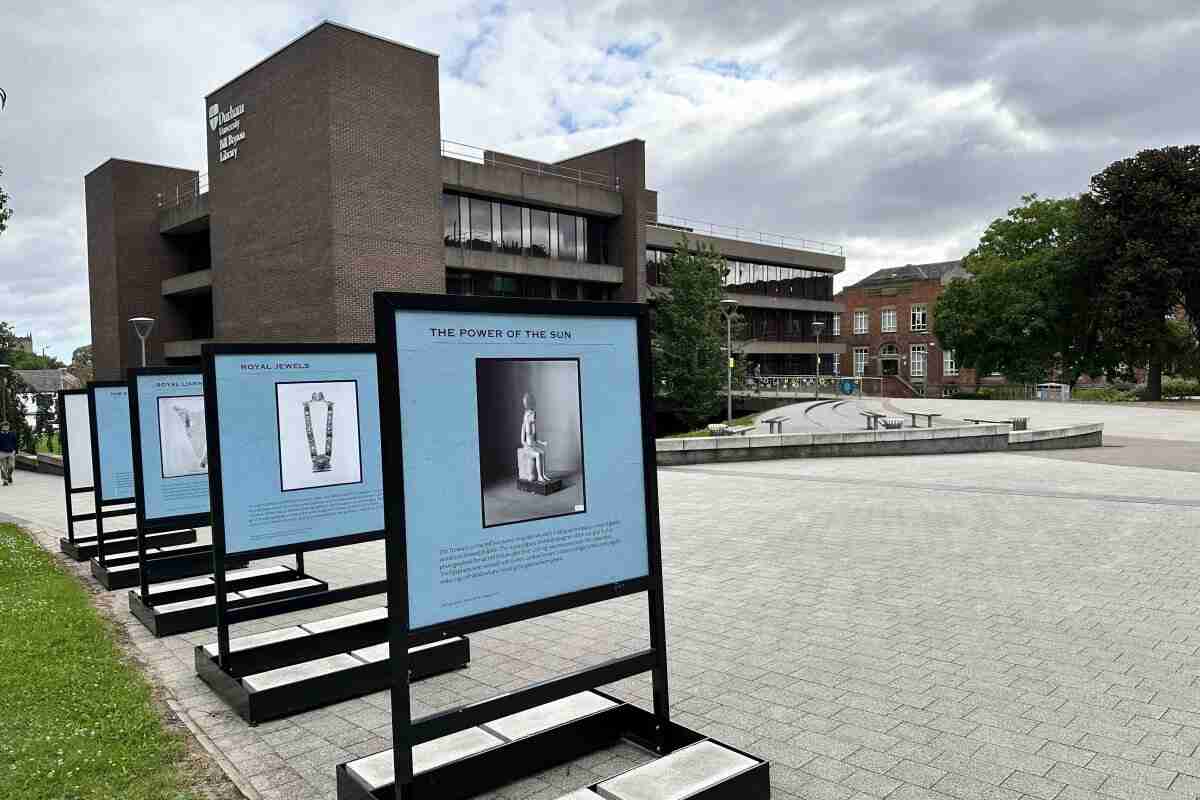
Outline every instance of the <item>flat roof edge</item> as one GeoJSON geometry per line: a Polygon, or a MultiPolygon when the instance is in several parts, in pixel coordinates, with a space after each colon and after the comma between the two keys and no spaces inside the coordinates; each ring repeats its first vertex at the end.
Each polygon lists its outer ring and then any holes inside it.
{"type": "Polygon", "coordinates": [[[193,172],[198,174],[202,171],[196,168],[163,164],[133,159],[129,159],[117,157],[108,157],[94,168],[84,175],[85,178],[98,171],[111,162],[118,162],[158,168],[193,172]]]}
{"type": "Polygon", "coordinates": [[[205,100],[264,64],[285,50],[323,27],[333,27],[367,37],[438,59],[440,58],[439,54],[419,48],[376,34],[364,31],[345,24],[326,19],[321,21],[311,28],[298,35],[222,84],[205,94],[205,100]]]}

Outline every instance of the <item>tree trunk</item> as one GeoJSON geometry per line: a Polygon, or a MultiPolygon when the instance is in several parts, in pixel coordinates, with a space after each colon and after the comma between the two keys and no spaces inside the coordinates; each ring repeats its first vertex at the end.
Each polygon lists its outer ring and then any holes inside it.
{"type": "Polygon", "coordinates": [[[1155,359],[1150,362],[1147,375],[1147,390],[1145,399],[1154,401],[1158,401],[1162,399],[1162,379],[1163,365],[1161,359],[1155,359]]]}

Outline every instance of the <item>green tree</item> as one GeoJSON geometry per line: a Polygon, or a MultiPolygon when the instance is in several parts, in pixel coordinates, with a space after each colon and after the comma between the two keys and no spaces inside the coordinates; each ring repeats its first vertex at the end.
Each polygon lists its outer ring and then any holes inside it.
{"type": "Polygon", "coordinates": [[[982,374],[1001,372],[1016,382],[1038,382],[1057,370],[1072,384],[1083,370],[1094,369],[1100,361],[1094,315],[1090,310],[1084,267],[1075,247],[1078,225],[1078,201],[1072,198],[1046,200],[1030,194],[1021,198],[1023,203],[989,225],[978,244],[962,262],[971,279],[951,281],[935,306],[934,331],[942,347],[954,350],[958,363],[982,374]]]}
{"type": "Polygon", "coordinates": [[[668,290],[657,301],[654,316],[654,370],[660,392],[670,401],[685,424],[692,429],[706,422],[720,409],[720,392],[726,377],[726,363],[723,351],[726,325],[720,307],[725,266],[722,258],[711,248],[701,243],[694,247],[684,235],[662,268],[668,290]]]}
{"type": "MultiPolygon", "coordinates": [[[[3,411],[3,418],[17,435],[22,446],[28,449],[32,440],[32,431],[23,414],[19,395],[28,389],[12,369],[0,371],[0,407],[3,411]]],[[[17,339],[12,329],[7,323],[0,321],[0,363],[14,365],[17,356],[22,354],[19,348],[17,339]]]]}
{"type": "Polygon", "coordinates": [[[1143,150],[1134,157],[1115,162],[1091,179],[1090,190],[1080,198],[1080,251],[1090,268],[1097,306],[1104,310],[1099,333],[1101,340],[1129,366],[1148,365],[1146,399],[1161,399],[1163,366],[1174,357],[1179,342],[1168,323],[1177,307],[1184,306],[1193,329],[1200,318],[1200,145],[1143,150]]]}
{"type": "Polygon", "coordinates": [[[94,379],[94,368],[93,349],[91,344],[77,348],[73,351],[71,363],[67,370],[84,384],[94,379]]]}

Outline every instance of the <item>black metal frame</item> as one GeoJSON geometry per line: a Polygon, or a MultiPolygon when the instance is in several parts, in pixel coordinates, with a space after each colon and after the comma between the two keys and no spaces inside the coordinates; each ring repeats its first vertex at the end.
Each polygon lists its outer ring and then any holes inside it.
{"type": "MultiPolygon", "coordinates": [[[[95,390],[101,388],[128,388],[126,381],[89,381],[87,387],[89,406],[89,421],[91,441],[93,476],[93,493],[96,511],[97,551],[95,557],[103,569],[106,565],[106,533],[104,529],[104,519],[112,517],[134,515],[136,520],[136,509],[121,509],[115,512],[105,512],[104,507],[131,505],[135,503],[135,496],[103,500],[102,495],[101,462],[99,452],[97,413],[95,397],[95,390]]],[[[136,535],[138,531],[125,529],[121,532],[131,536],[136,535]]],[[[129,445],[132,452],[132,435],[129,445]]]]}
{"type": "Polygon", "coordinates": [[[75,522],[95,520],[97,515],[95,511],[77,515],[74,511],[73,495],[93,492],[94,480],[86,486],[75,486],[70,462],[69,435],[66,408],[66,396],[84,396],[88,401],[90,408],[90,396],[87,389],[72,389],[57,392],[57,411],[58,415],[64,479],[64,496],[67,526],[67,539],[60,539],[60,550],[78,561],[90,557],[90,548],[84,543],[95,537],[80,537],[78,541],[75,532],[75,522]]]}
{"type": "MultiPolygon", "coordinates": [[[[211,546],[200,545],[186,553],[155,557],[147,556],[147,536],[151,534],[210,525],[210,513],[198,513],[148,519],[146,513],[144,469],[138,387],[138,377],[145,376],[198,375],[196,368],[178,367],[142,367],[128,369],[127,374],[131,421],[131,440],[134,476],[137,529],[138,582],[142,604],[151,606],[149,584],[154,580],[165,580],[202,574],[211,570],[203,569],[206,561],[211,567],[211,546]],[[151,569],[153,562],[163,562],[160,569],[151,569]]],[[[126,588],[130,583],[115,587],[110,577],[107,588],[126,588]]]]}
{"type": "MultiPolygon", "coordinates": [[[[515,712],[650,670],[653,682],[653,718],[651,746],[662,755],[669,744],[670,717],[654,433],[653,385],[649,339],[649,311],[646,305],[627,303],[568,303],[552,301],[377,292],[374,296],[375,335],[380,365],[379,382],[386,527],[391,534],[385,539],[393,684],[391,698],[396,785],[395,797],[409,797],[422,791],[413,785],[412,746],[515,712]],[[544,316],[617,317],[635,320],[637,333],[644,489],[648,562],[648,575],[635,580],[595,587],[410,631],[408,609],[408,580],[402,434],[395,315],[397,311],[432,311],[544,316]],[[640,591],[647,591],[651,649],[483,701],[412,720],[410,708],[410,668],[406,645],[465,633],[640,591]]],[[[536,764],[510,757],[522,772],[537,768],[536,764]]]]}
{"type": "MultiPolygon", "coordinates": [[[[204,387],[206,426],[209,466],[210,502],[218,643],[218,663],[223,669],[229,662],[229,625],[233,622],[257,617],[244,615],[255,606],[231,612],[227,607],[226,588],[226,550],[220,442],[220,416],[215,369],[216,357],[227,355],[279,355],[305,353],[321,354],[374,353],[374,346],[363,344],[304,343],[209,343],[202,346],[202,371],[204,387]]],[[[304,573],[303,553],[382,538],[385,531],[377,530],[326,539],[236,552],[238,558],[259,558],[290,553],[296,557],[298,573],[304,573]]],[[[260,609],[259,617],[330,603],[349,598],[339,597],[308,605],[287,600],[263,604],[280,610],[260,609]]],[[[377,583],[363,586],[376,586],[374,593],[382,590],[377,583]]],[[[343,591],[325,593],[335,596],[343,591]]]]}

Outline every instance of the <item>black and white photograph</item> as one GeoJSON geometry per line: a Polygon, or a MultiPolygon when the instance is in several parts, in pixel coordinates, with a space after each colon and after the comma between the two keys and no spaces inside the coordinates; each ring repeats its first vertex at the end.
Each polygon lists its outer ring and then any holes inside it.
{"type": "Polygon", "coordinates": [[[479,446],[483,528],[585,512],[586,508],[579,364],[578,358],[551,359],[478,358],[476,364],[479,446]]]}
{"type": "Polygon", "coordinates": [[[164,479],[206,474],[208,469],[206,430],[203,395],[190,395],[185,396],[159,397],[158,403],[161,473],[164,479]]]}
{"type": "Polygon", "coordinates": [[[358,483],[362,481],[357,381],[324,381],[320,382],[282,382],[276,384],[281,486],[282,491],[289,491],[358,483]]]}

